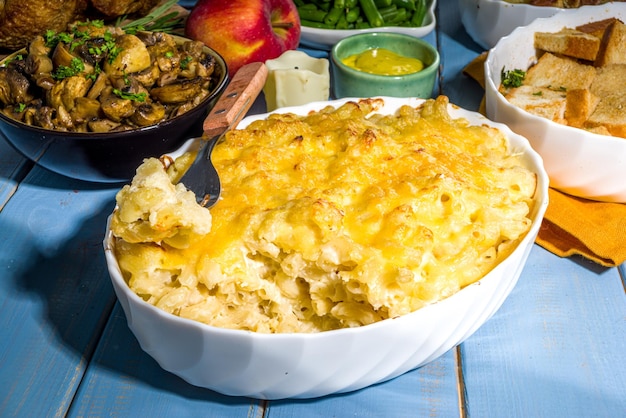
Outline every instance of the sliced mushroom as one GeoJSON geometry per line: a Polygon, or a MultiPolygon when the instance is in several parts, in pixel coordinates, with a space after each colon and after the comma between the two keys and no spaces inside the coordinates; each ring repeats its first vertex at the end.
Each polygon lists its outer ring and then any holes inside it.
{"type": "Polygon", "coordinates": [[[31,42],[28,47],[28,53],[35,55],[49,55],[51,48],[47,46],[45,41],[43,37],[39,35],[34,38],[31,42]]]}
{"type": "Polygon", "coordinates": [[[166,114],[165,108],[163,105],[156,103],[144,103],[136,107],[134,114],[130,117],[130,121],[139,126],[147,126],[155,124],[165,120],[166,114]]]}
{"type": "Polygon", "coordinates": [[[108,132],[116,130],[121,124],[108,119],[98,119],[94,120],[88,122],[88,127],[90,131],[95,132],[108,132]]]}
{"type": "Polygon", "coordinates": [[[102,60],[106,57],[107,48],[105,46],[107,42],[104,37],[98,37],[94,38],[90,38],[85,41],[77,46],[74,50],[76,54],[86,62],[91,63],[89,64],[94,65],[102,60]]]}
{"type": "Polygon", "coordinates": [[[134,113],[135,107],[130,99],[123,99],[113,94],[108,94],[100,98],[101,108],[106,117],[115,122],[120,122],[134,113]]]}
{"type": "Polygon", "coordinates": [[[105,88],[108,86],[108,77],[105,72],[101,72],[96,78],[88,93],[87,92],[87,97],[91,99],[97,99],[105,88]]]}
{"type": "Polygon", "coordinates": [[[37,54],[39,55],[29,54],[26,59],[26,70],[29,74],[33,74],[35,75],[40,74],[44,74],[52,72],[54,67],[51,59],[46,55],[37,54]]]}
{"type": "Polygon", "coordinates": [[[171,72],[167,72],[165,73],[161,73],[159,77],[156,82],[156,85],[160,87],[163,86],[171,84],[177,82],[178,78],[178,73],[171,72]]]}
{"type": "Polygon", "coordinates": [[[54,68],[64,67],[73,68],[74,60],[80,60],[84,68],[79,72],[88,74],[93,73],[94,69],[93,65],[85,61],[76,55],[71,52],[69,47],[60,41],[55,48],[52,54],[52,61],[54,65],[54,68]]]}
{"type": "Polygon", "coordinates": [[[31,84],[27,77],[16,70],[12,67],[0,67],[0,101],[6,106],[11,106],[23,103],[27,103],[34,99],[33,95],[30,91],[31,84]]]}
{"type": "Polygon", "coordinates": [[[55,48],[52,54],[52,60],[55,67],[63,66],[70,67],[73,59],[77,57],[72,54],[67,46],[60,41],[55,48]]]}
{"type": "Polygon", "coordinates": [[[193,99],[178,106],[171,113],[170,117],[176,117],[181,115],[194,108],[208,95],[208,91],[203,90],[201,94],[197,96],[193,99]]]}
{"type": "Polygon", "coordinates": [[[203,88],[202,86],[205,81],[201,78],[193,78],[195,79],[185,80],[159,87],[156,87],[151,90],[151,96],[162,103],[167,104],[180,104],[191,100],[202,93],[203,88]]]}
{"type": "Polygon", "coordinates": [[[151,65],[148,69],[142,71],[134,74],[131,76],[135,79],[145,87],[149,88],[155,85],[161,74],[159,67],[155,65],[151,65]]]}
{"type": "Polygon", "coordinates": [[[47,129],[55,129],[54,123],[51,121],[56,111],[52,108],[47,106],[40,106],[36,111],[33,116],[35,121],[34,125],[40,126],[47,129]]]}
{"type": "Polygon", "coordinates": [[[35,79],[36,83],[36,85],[44,90],[50,90],[56,85],[56,81],[51,77],[49,73],[44,73],[46,74],[42,74],[38,75],[35,79]]]}
{"type": "Polygon", "coordinates": [[[65,107],[61,105],[61,106],[57,107],[56,112],[56,117],[52,120],[57,130],[73,130],[74,126],[73,121],[70,114],[65,107]]]}
{"type": "Polygon", "coordinates": [[[91,81],[83,76],[79,75],[65,78],[60,82],[54,85],[52,89],[47,92],[47,99],[49,104],[56,108],[63,106],[70,112],[74,107],[76,98],[85,96],[91,86],[91,81]]]}
{"type": "Polygon", "coordinates": [[[122,76],[126,74],[138,72],[145,70],[151,65],[151,58],[146,46],[136,35],[125,34],[117,38],[116,45],[120,52],[114,58],[112,61],[106,60],[104,66],[104,71],[111,76],[122,76]]]}
{"type": "Polygon", "coordinates": [[[75,101],[75,107],[71,110],[71,115],[74,121],[81,122],[86,121],[98,118],[100,116],[100,112],[101,106],[98,100],[85,97],[78,97],[75,101]]]}

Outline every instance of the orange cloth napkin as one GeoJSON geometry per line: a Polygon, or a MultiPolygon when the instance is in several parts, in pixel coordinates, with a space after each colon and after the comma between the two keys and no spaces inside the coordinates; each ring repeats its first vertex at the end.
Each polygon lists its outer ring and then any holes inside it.
{"type": "MultiPolygon", "coordinates": [[[[574,255],[580,255],[603,266],[612,267],[622,264],[626,259],[626,204],[598,202],[571,196],[554,189],[549,188],[549,204],[537,238],[536,243],[551,252],[561,257],[568,257],[574,255]]],[[[463,72],[474,79],[484,88],[484,62],[487,56],[486,50],[466,66],[463,72]]],[[[484,114],[484,97],[479,111],[484,114]]]]}

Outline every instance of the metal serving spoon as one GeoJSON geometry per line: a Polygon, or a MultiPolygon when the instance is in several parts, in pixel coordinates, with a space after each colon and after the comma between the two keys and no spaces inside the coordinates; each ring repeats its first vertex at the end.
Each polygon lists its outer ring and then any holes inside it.
{"type": "Polygon", "coordinates": [[[217,172],[211,160],[211,153],[214,147],[229,129],[235,128],[250,108],[261,91],[267,78],[268,70],[264,63],[258,62],[245,65],[238,70],[204,121],[203,128],[202,144],[198,151],[194,161],[179,181],[195,194],[197,202],[204,207],[208,208],[214,205],[217,201],[221,192],[221,183],[217,172]]]}

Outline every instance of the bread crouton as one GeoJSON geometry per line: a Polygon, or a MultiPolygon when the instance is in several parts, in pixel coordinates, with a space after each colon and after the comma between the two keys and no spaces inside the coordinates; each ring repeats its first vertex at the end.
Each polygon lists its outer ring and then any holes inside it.
{"type": "Polygon", "coordinates": [[[614,17],[605,19],[591,22],[581,25],[575,27],[576,30],[582,32],[598,37],[601,40],[607,28],[616,21],[621,21],[614,17]]]}
{"type": "Polygon", "coordinates": [[[542,87],[524,85],[510,90],[506,96],[507,100],[512,104],[532,114],[555,121],[555,122],[565,124],[566,94],[564,91],[557,91],[542,87]]]}
{"type": "Polygon", "coordinates": [[[600,67],[612,64],[626,64],[626,25],[620,21],[615,21],[608,26],[604,33],[596,59],[594,64],[596,67],[600,67]]]}
{"type": "Polygon", "coordinates": [[[600,101],[599,97],[593,94],[587,89],[574,89],[566,91],[566,104],[564,116],[569,126],[580,128],[593,112],[600,101]]]}
{"type": "Polygon", "coordinates": [[[626,96],[626,64],[612,64],[597,69],[596,76],[590,87],[591,92],[596,95],[602,97],[611,94],[621,94],[626,96]]]}
{"type": "Polygon", "coordinates": [[[572,59],[560,57],[548,52],[541,56],[536,64],[528,69],[524,80],[524,84],[540,87],[550,88],[554,90],[586,89],[589,88],[595,76],[596,70],[593,66],[579,63],[572,59]]]}
{"type": "Polygon", "coordinates": [[[567,56],[588,61],[595,61],[600,45],[601,41],[599,37],[569,28],[564,28],[558,32],[535,32],[534,37],[534,44],[535,48],[556,54],[567,56]]]}
{"type": "Polygon", "coordinates": [[[594,127],[584,127],[585,130],[592,133],[601,135],[612,136],[608,129],[604,126],[598,126],[594,127]]]}
{"type": "Polygon", "coordinates": [[[590,128],[595,128],[599,126],[603,126],[607,128],[611,135],[626,138],[626,96],[618,94],[612,94],[602,98],[589,118],[585,123],[585,127],[590,128]]]}

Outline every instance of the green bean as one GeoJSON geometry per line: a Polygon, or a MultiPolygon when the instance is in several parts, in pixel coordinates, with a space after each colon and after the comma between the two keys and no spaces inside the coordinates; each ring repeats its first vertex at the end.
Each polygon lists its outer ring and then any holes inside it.
{"type": "Polygon", "coordinates": [[[360,5],[363,12],[366,18],[371,27],[380,27],[384,25],[384,21],[380,13],[373,0],[359,0],[360,5]]]}
{"type": "Polygon", "coordinates": [[[335,26],[335,29],[348,29],[349,27],[349,23],[346,19],[346,14],[342,9],[342,13],[339,18],[335,26]]]}
{"type": "Polygon", "coordinates": [[[374,0],[374,3],[378,9],[388,7],[392,5],[393,0],[374,0]]]}
{"type": "Polygon", "coordinates": [[[322,22],[314,21],[310,21],[301,19],[301,25],[308,27],[322,29],[333,29],[335,28],[328,25],[327,25],[322,22]]]}
{"type": "Polygon", "coordinates": [[[337,23],[340,17],[344,12],[343,8],[336,8],[334,7],[330,9],[330,10],[325,16],[323,20],[324,23],[330,26],[335,26],[337,23]]]}
{"type": "Polygon", "coordinates": [[[393,4],[394,4],[399,8],[404,8],[408,10],[409,11],[415,11],[416,9],[415,0],[393,0],[393,4]]]}
{"type": "Polygon", "coordinates": [[[423,25],[428,6],[429,0],[295,0],[301,21],[303,26],[320,27],[330,29],[367,28],[373,28],[385,26],[419,27],[423,25]]]}
{"type": "Polygon", "coordinates": [[[329,11],[332,5],[332,3],[330,0],[324,1],[326,0],[312,0],[311,2],[317,6],[318,8],[327,12],[329,11]]]}
{"type": "Polygon", "coordinates": [[[391,18],[395,16],[397,12],[397,7],[394,5],[393,5],[386,7],[378,8],[378,10],[384,21],[386,22],[391,20],[391,18]]]}
{"type": "Polygon", "coordinates": [[[297,9],[301,20],[307,21],[318,22],[324,22],[327,12],[316,8],[315,9],[307,8],[301,8],[303,7],[297,9]]]}
{"type": "Polygon", "coordinates": [[[361,9],[357,6],[347,10],[346,15],[346,19],[348,23],[352,23],[356,22],[359,17],[361,13],[361,9]]]}
{"type": "Polygon", "coordinates": [[[408,20],[409,16],[409,12],[404,8],[398,8],[393,16],[391,16],[389,20],[385,20],[385,23],[387,23],[391,25],[397,26],[401,25],[408,20]]]}
{"type": "Polygon", "coordinates": [[[427,9],[426,0],[416,0],[416,10],[411,18],[411,26],[421,27],[423,24],[427,9]]]}

